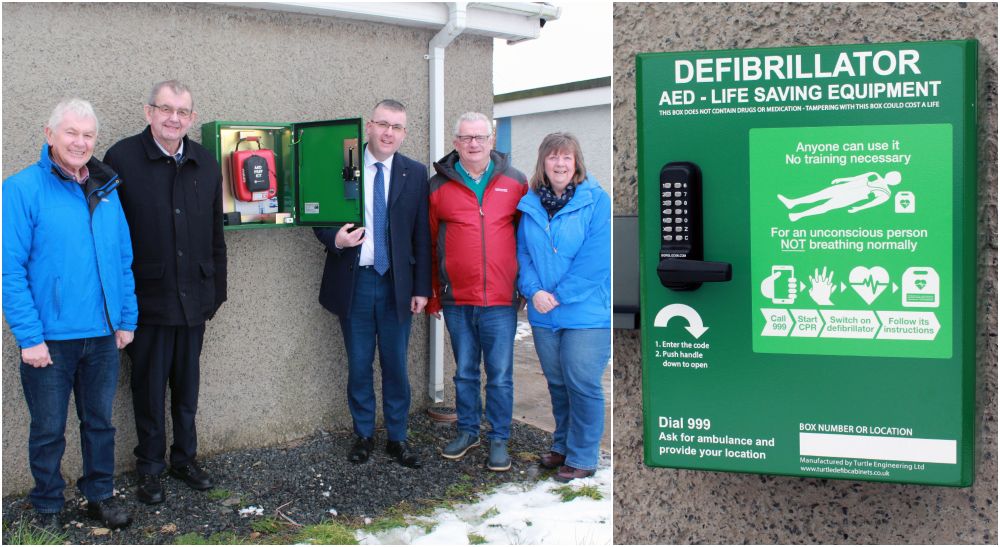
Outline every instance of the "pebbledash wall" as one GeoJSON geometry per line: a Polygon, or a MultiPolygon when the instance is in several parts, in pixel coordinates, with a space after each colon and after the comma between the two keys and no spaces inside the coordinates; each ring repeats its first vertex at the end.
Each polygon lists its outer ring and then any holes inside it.
{"type": "MultiPolygon", "coordinates": [[[[96,156],[100,158],[114,142],[145,128],[142,107],[153,82],[175,77],[191,86],[200,118],[189,134],[200,141],[200,122],[215,120],[291,122],[367,116],[378,99],[395,98],[408,106],[408,135],[401,152],[429,165],[428,62],[423,58],[436,31],[326,17],[205,4],[4,4],[2,8],[3,90],[3,178],[35,162],[44,141],[42,128],[54,105],[65,96],[79,96],[92,102],[101,121],[96,156]]],[[[346,359],[339,324],[317,301],[325,251],[307,227],[226,232],[229,264],[229,300],[208,324],[202,359],[202,378],[198,424],[201,454],[277,443],[311,434],[318,429],[350,429],[346,398],[346,359]]],[[[464,110],[492,111],[492,38],[462,35],[446,49],[445,131],[464,110]]],[[[27,463],[28,414],[20,385],[18,348],[5,322],[3,330],[3,495],[26,491],[32,484],[27,463]]],[[[113,415],[117,429],[116,464],[118,472],[134,468],[135,433],[129,388],[131,365],[124,356],[113,415]]],[[[409,355],[414,413],[427,407],[428,322],[425,316],[414,320],[409,355]]],[[[71,410],[62,472],[71,484],[80,473],[78,422],[71,410]]],[[[445,378],[453,376],[453,361],[446,360],[445,378]]],[[[444,393],[454,394],[448,382],[444,393]]]]}
{"type": "Polygon", "coordinates": [[[978,38],[980,42],[979,139],[978,346],[980,426],[978,470],[973,488],[963,489],[649,468],[642,463],[641,353],[639,331],[614,331],[614,404],[615,542],[621,544],[738,543],[997,543],[997,4],[989,4],[626,4],[615,4],[614,100],[615,214],[634,214],[637,210],[635,76],[635,54],[646,52],[978,38]]]}

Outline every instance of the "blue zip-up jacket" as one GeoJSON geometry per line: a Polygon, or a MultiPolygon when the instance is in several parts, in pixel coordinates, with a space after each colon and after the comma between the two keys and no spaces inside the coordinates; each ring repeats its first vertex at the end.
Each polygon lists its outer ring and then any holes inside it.
{"type": "Polygon", "coordinates": [[[90,175],[85,187],[57,175],[49,155],[49,145],[43,145],[39,162],[8,178],[2,185],[2,270],[3,312],[20,348],[32,347],[46,340],[67,340],[111,335],[116,330],[132,331],[136,328],[138,313],[131,268],[132,252],[128,226],[116,191],[119,179],[107,166],[92,158],[87,165],[90,175]]]}
{"type": "Polygon", "coordinates": [[[530,325],[554,329],[611,328],[610,278],[611,272],[611,200],[605,191],[589,176],[576,187],[573,198],[550,219],[536,192],[531,189],[519,202],[518,209],[523,212],[518,229],[517,251],[519,267],[518,288],[528,300],[528,316],[530,325]],[[560,304],[546,314],[539,313],[532,304],[532,297],[540,289],[553,294],[560,304]]]}

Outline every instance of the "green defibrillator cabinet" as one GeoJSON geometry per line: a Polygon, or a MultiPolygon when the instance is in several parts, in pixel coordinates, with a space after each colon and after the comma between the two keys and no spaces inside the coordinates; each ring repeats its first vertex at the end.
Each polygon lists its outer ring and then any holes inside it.
{"type": "Polygon", "coordinates": [[[223,206],[227,229],[239,229],[290,226],[330,226],[349,222],[363,225],[363,204],[362,121],[360,117],[334,120],[298,123],[212,121],[202,125],[202,142],[215,156],[223,173],[223,206]],[[243,160],[251,157],[258,170],[260,187],[247,187],[242,164],[234,165],[234,159],[243,160]]]}
{"type": "Polygon", "coordinates": [[[636,57],[644,439],[645,462],[649,466],[958,486],[972,484],[975,458],[976,139],[977,47],[975,40],[640,54],[636,57]]]}

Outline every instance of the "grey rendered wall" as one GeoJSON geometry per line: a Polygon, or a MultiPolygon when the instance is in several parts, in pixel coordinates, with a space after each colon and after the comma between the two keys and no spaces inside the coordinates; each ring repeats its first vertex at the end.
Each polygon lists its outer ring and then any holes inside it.
{"type": "MultiPolygon", "coordinates": [[[[120,138],[139,132],[145,125],[141,107],[153,82],[175,76],[192,86],[200,121],[190,134],[199,141],[201,121],[224,120],[292,122],[363,116],[383,97],[397,98],[409,107],[408,136],[401,152],[428,163],[428,66],[423,57],[434,31],[224,6],[187,4],[3,4],[3,174],[5,178],[36,160],[43,142],[42,127],[57,100],[75,94],[93,102],[101,123],[97,157],[120,138]]],[[[350,428],[345,396],[346,357],[337,320],[316,302],[325,253],[308,228],[226,232],[229,255],[229,300],[208,326],[202,360],[202,381],[198,424],[202,454],[240,447],[271,444],[313,433],[318,428],[350,428]]],[[[462,36],[446,52],[446,116],[450,121],[466,110],[492,110],[492,39],[462,36]]],[[[18,349],[5,324],[3,331],[3,495],[27,490],[31,485],[26,459],[28,417],[20,386],[18,349]]],[[[128,385],[131,365],[124,359],[115,408],[118,471],[132,468],[135,436],[128,385]]],[[[409,353],[414,412],[427,406],[427,319],[414,320],[409,353]]],[[[79,441],[75,417],[70,417],[63,471],[70,483],[80,474],[79,441]]]]}
{"type": "Polygon", "coordinates": [[[997,170],[997,4],[615,4],[614,100],[615,178],[615,214],[634,214],[637,209],[635,91],[634,54],[644,52],[976,38],[980,40],[979,249],[978,359],[980,386],[977,396],[981,407],[981,459],[973,488],[961,489],[646,468],[642,463],[640,343],[638,331],[615,331],[614,403],[615,543],[997,543],[997,170]]]}
{"type": "Polygon", "coordinates": [[[611,109],[609,105],[602,105],[511,117],[512,152],[514,165],[530,178],[534,170],[537,159],[538,147],[544,137],[550,133],[558,131],[567,131],[575,135],[580,141],[588,172],[600,182],[605,191],[611,193],[611,109]]]}

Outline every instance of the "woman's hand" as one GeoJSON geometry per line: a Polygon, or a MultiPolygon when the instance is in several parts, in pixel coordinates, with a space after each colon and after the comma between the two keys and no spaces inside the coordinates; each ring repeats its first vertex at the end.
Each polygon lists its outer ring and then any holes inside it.
{"type": "Polygon", "coordinates": [[[532,303],[537,311],[543,314],[547,313],[560,304],[553,295],[543,290],[539,290],[532,296],[532,303]]]}

